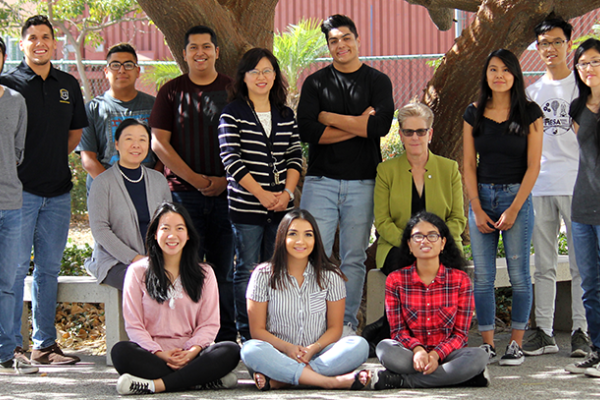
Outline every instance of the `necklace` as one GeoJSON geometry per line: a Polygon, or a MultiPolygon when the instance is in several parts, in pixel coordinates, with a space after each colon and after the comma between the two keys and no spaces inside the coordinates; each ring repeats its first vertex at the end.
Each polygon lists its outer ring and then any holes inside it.
{"type": "Polygon", "coordinates": [[[127,176],[121,169],[122,168],[118,167],[119,171],[124,178],[128,181],[132,183],[138,183],[142,180],[144,176],[144,171],[142,167],[141,169],[141,173],[140,177],[136,180],[133,180],[128,177],[127,176]]]}

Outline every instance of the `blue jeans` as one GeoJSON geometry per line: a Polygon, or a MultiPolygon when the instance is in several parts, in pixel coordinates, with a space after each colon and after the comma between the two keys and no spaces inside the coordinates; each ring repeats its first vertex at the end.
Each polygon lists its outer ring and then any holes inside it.
{"type": "Polygon", "coordinates": [[[253,225],[232,223],[235,240],[235,249],[236,259],[234,275],[234,289],[235,299],[236,321],[237,328],[243,342],[251,338],[246,305],[246,292],[249,279],[252,272],[255,266],[270,259],[273,253],[278,224],[270,223],[263,225],[253,225]]]}
{"type": "Polygon", "coordinates": [[[172,192],[173,201],[182,204],[190,214],[196,230],[200,237],[200,244],[199,255],[201,260],[209,263],[213,269],[218,283],[221,327],[215,341],[236,341],[237,335],[235,324],[234,298],[233,291],[233,259],[234,243],[232,230],[228,217],[228,206],[227,199],[223,197],[211,197],[203,196],[199,191],[189,191],[187,192],[172,192]]]}
{"type": "Polygon", "coordinates": [[[68,235],[71,212],[71,202],[69,193],[50,198],[34,195],[24,191],[23,196],[21,235],[18,258],[18,268],[14,288],[15,300],[13,329],[15,340],[19,345],[24,342],[20,331],[23,302],[24,281],[30,266],[32,246],[34,251],[34,266],[32,290],[32,310],[33,332],[32,338],[34,349],[42,349],[53,345],[56,340],[55,320],[58,276],[61,268],[61,261],[68,235]]]}
{"type": "Polygon", "coordinates": [[[571,226],[576,260],[580,275],[582,280],[581,284],[583,291],[583,302],[585,310],[588,327],[588,332],[593,345],[596,349],[600,349],[600,225],[588,225],[572,221],[571,226]]]}
{"type": "MultiPolygon", "coordinates": [[[[258,340],[248,340],[242,347],[240,355],[243,362],[249,370],[251,376],[257,372],[277,381],[294,385],[298,385],[300,376],[307,365],[294,360],[278,350],[269,343],[258,340]]],[[[326,376],[336,376],[351,372],[367,360],[370,347],[364,338],[357,336],[349,336],[342,338],[338,341],[327,346],[313,357],[309,363],[310,367],[319,374],[326,376]]]]}
{"type": "Polygon", "coordinates": [[[337,180],[324,177],[307,176],[304,183],[301,204],[301,208],[308,210],[316,219],[326,254],[331,256],[337,228],[339,223],[340,233],[340,247],[341,269],[347,278],[346,287],[347,293],[344,320],[344,324],[350,324],[355,331],[358,326],[357,315],[361,302],[366,271],[365,262],[369,239],[374,217],[373,212],[373,199],[375,180],[337,180]]]}
{"type": "MultiPolygon", "coordinates": [[[[502,236],[506,255],[507,266],[512,289],[512,308],[511,323],[512,329],[524,330],[527,325],[532,304],[532,288],[530,272],[530,253],[531,239],[534,226],[534,213],[531,194],[521,208],[512,228],[502,232],[502,236]]],[[[496,256],[500,232],[496,230],[491,233],[483,234],[478,230],[473,211],[469,208],[469,223],[472,251],[475,268],[474,296],[480,332],[494,330],[495,316],[495,300],[494,285],[496,273],[496,256]]],[[[483,209],[493,221],[497,221],[501,215],[512,203],[520,187],[520,184],[479,184],[479,198],[483,209]]]]}
{"type": "Polygon", "coordinates": [[[21,229],[21,209],[15,210],[0,210],[0,363],[5,362],[13,358],[14,351],[17,344],[13,333],[15,301],[13,286],[15,282],[17,268],[18,252],[17,244],[21,229]]]}

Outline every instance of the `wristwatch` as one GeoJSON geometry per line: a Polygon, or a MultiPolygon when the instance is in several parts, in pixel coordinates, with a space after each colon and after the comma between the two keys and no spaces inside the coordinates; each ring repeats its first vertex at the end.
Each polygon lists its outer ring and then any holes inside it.
{"type": "Polygon", "coordinates": [[[295,197],[293,192],[287,188],[285,188],[284,191],[288,193],[290,197],[290,200],[293,201],[295,200],[295,197]]]}

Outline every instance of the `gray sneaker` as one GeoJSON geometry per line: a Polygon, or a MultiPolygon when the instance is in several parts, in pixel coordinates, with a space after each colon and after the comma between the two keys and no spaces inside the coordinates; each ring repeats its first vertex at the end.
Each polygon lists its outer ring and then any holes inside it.
{"type": "Polygon", "coordinates": [[[488,364],[490,364],[494,363],[498,361],[497,356],[496,349],[489,344],[485,343],[480,346],[478,346],[487,352],[489,358],[488,360],[488,364]]]}
{"type": "Polygon", "coordinates": [[[238,379],[234,372],[231,372],[221,378],[216,380],[205,384],[194,386],[193,389],[202,390],[210,390],[227,389],[234,388],[237,384],[238,379]]]}
{"type": "Polygon", "coordinates": [[[21,361],[16,359],[12,359],[8,361],[0,364],[0,375],[12,375],[33,374],[38,372],[39,370],[38,368],[33,366],[27,362],[27,363],[21,361]]]}
{"type": "Polygon", "coordinates": [[[590,340],[587,335],[583,332],[581,328],[579,328],[572,334],[571,339],[571,352],[570,357],[584,357],[588,355],[591,351],[590,340]]]}
{"type": "Polygon", "coordinates": [[[529,337],[526,343],[524,343],[522,349],[524,354],[528,356],[535,356],[545,354],[552,354],[557,353],[559,349],[553,336],[548,336],[541,328],[537,328],[529,337]]]}
{"type": "Polygon", "coordinates": [[[585,359],[579,362],[567,365],[565,368],[565,370],[571,373],[578,374],[584,374],[588,368],[594,367],[600,363],[600,358],[597,352],[594,350],[589,353],[585,359]]]}

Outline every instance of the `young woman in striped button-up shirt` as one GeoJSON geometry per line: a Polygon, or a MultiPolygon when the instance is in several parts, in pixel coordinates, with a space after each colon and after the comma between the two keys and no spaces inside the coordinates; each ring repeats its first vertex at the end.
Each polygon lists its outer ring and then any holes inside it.
{"type": "Polygon", "coordinates": [[[245,343],[242,349],[241,356],[260,390],[266,390],[301,384],[333,389],[363,389],[370,381],[370,373],[366,371],[354,372],[368,357],[368,345],[364,338],[355,335],[341,338],[346,294],[343,273],[326,257],[315,219],[306,210],[293,210],[284,217],[278,228],[274,253],[270,262],[256,267],[248,285],[247,297],[250,328],[253,339],[245,343]]]}

